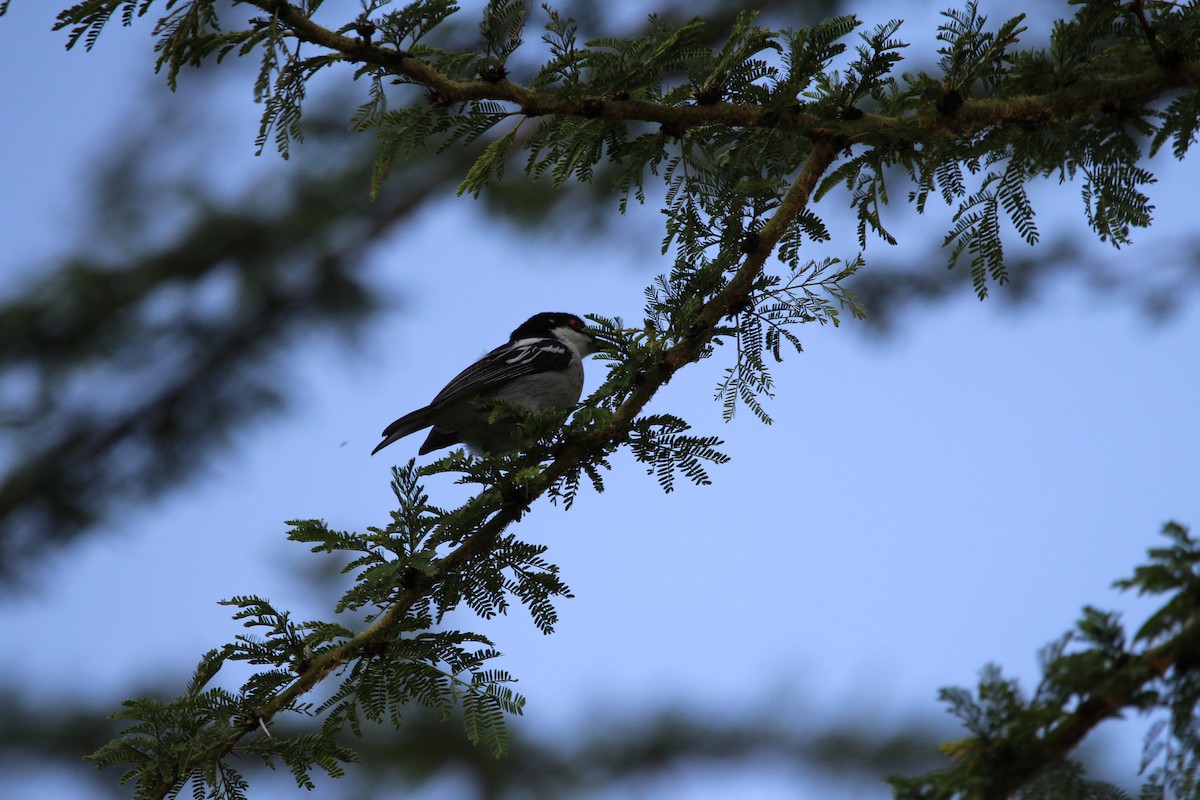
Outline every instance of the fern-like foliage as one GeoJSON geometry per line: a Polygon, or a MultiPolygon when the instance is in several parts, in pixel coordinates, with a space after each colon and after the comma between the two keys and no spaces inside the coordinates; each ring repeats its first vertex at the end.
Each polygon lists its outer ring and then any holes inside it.
{"type": "Polygon", "coordinates": [[[246,757],[289,766],[299,785],[312,788],[310,773],[314,767],[335,776],[356,756],[342,741],[346,731],[361,736],[365,722],[401,725],[406,705],[418,703],[447,718],[460,711],[469,738],[486,744],[498,756],[507,748],[504,716],[521,713],[525,700],[512,689],[513,676],[490,665],[500,654],[482,634],[437,628],[444,615],[463,603],[485,617],[508,610],[510,596],[528,607],[539,627],[548,633],[556,622],[553,599],[571,594],[542,555],[546,548],[503,536],[477,570],[458,572],[432,593],[406,599],[405,592],[437,571],[447,543],[459,537],[454,513],[433,507],[419,481],[421,473],[412,462],[394,471],[393,489],[399,505],[388,525],[359,534],[333,530],[316,520],[293,522],[289,539],[310,545],[314,551],[350,557],[343,570],[355,578],[333,611],[360,617],[355,621],[296,621],[260,596],[236,596],[224,602],[236,609],[233,618],[250,631],[205,656],[182,697],[169,703],[146,698],[128,702],[117,718],[130,721],[120,737],[91,756],[100,765],[127,764],[126,780],[137,780],[139,797],[178,792],[188,781],[209,797],[244,797],[238,760],[246,757]],[[315,674],[338,668],[338,688],[318,706],[302,701],[300,687],[315,674]],[[236,691],[210,686],[226,663],[241,661],[258,668],[236,691]],[[291,733],[277,722],[286,714],[321,718],[319,730],[291,733]]]}
{"type": "Polygon", "coordinates": [[[897,798],[1001,796],[1019,791],[1020,798],[1090,798],[1110,800],[1127,796],[1115,786],[1086,779],[1080,766],[1063,757],[1095,723],[1130,708],[1160,718],[1147,735],[1142,768],[1147,780],[1138,797],[1183,800],[1197,796],[1200,771],[1200,665],[1193,655],[1200,641],[1200,545],[1181,524],[1169,523],[1162,528],[1171,545],[1150,550],[1150,562],[1114,585],[1119,589],[1168,596],[1167,604],[1148,618],[1131,640],[1117,614],[1086,606],[1074,629],[1045,648],[1041,655],[1042,679],[1030,695],[993,664],[983,669],[976,689],[946,688],[939,693],[969,737],[942,746],[954,763],[947,769],[919,778],[892,778],[897,798]]]}
{"type": "Polygon", "coordinates": [[[590,91],[600,96],[653,101],[664,100],[670,93],[664,77],[677,71],[688,71],[691,64],[706,56],[707,50],[698,43],[705,22],[699,18],[694,18],[680,25],[672,24],[651,14],[645,34],[625,39],[605,37],[587,42],[590,91]]]}
{"type": "Polygon", "coordinates": [[[368,21],[375,26],[379,40],[401,52],[409,52],[423,46],[425,38],[460,9],[453,0],[422,0],[408,3],[397,9],[390,0],[369,0],[357,21],[368,21]]]}
{"type": "Polygon", "coordinates": [[[528,5],[520,0],[490,0],[484,9],[480,27],[481,49],[484,57],[491,60],[489,75],[497,79],[503,77],[501,72],[507,60],[522,44],[522,34],[529,12],[528,5]]]}
{"type": "MultiPolygon", "coordinates": [[[[478,49],[453,51],[430,44],[432,33],[459,9],[451,0],[417,0],[398,8],[388,0],[364,0],[360,14],[335,31],[359,34],[359,46],[306,54],[314,46],[274,0],[249,3],[272,13],[249,21],[227,19],[215,0],[188,0],[166,5],[155,27],[159,64],[173,87],[182,68],[231,54],[261,56],[255,95],[265,108],[257,145],[273,142],[285,156],[298,138],[306,85],[316,72],[344,62],[360,62],[354,77],[368,78],[367,98],[354,118],[355,128],[378,130],[381,146],[375,177],[376,191],[396,159],[428,154],[430,145],[465,146],[487,138],[459,189],[476,197],[504,175],[518,148],[527,150],[526,170],[534,177],[548,176],[556,183],[592,180],[601,163],[618,165],[622,208],[631,196],[644,203],[646,174],[662,175],[667,196],[667,240],[696,271],[725,271],[734,260],[712,266],[712,250],[753,233],[807,153],[806,142],[784,133],[796,113],[854,120],[868,110],[893,119],[931,111],[942,124],[955,120],[964,103],[980,100],[1018,101],[1098,78],[1131,75],[1155,66],[1173,71],[1200,58],[1200,24],[1194,4],[1077,2],[1074,18],[1057,22],[1046,51],[1019,50],[1023,14],[990,28],[976,0],[943,12],[937,74],[894,75],[906,43],[899,38],[901,20],[892,19],[865,32],[856,16],[837,17],[807,28],[776,32],[758,25],[754,13],[740,14],[715,48],[701,18],[674,24],[652,16],[644,33],[630,38],[603,37],[579,44],[576,23],[546,4],[536,11],[523,2],[492,0],[482,9],[478,49]],[[427,83],[427,72],[413,74],[390,65],[407,57],[421,60],[447,81],[502,81],[510,58],[527,45],[525,31],[540,15],[547,61],[531,77],[528,87],[543,94],[532,105],[483,99],[447,105],[427,83]],[[773,115],[751,126],[665,124],[654,133],[604,111],[607,102],[642,101],[672,108],[732,105],[773,115]],[[433,102],[389,103],[388,83],[421,85],[433,102]],[[544,113],[542,105],[576,101],[582,113],[544,113]],[[500,124],[513,117],[538,120],[528,130],[500,124]]],[[[1041,176],[1079,181],[1086,216],[1101,239],[1120,247],[1151,220],[1152,206],[1144,190],[1154,178],[1140,166],[1143,139],[1152,153],[1168,143],[1181,158],[1196,136],[1197,101],[1194,87],[1161,110],[1099,98],[1051,121],[1042,111],[1013,110],[1024,126],[930,125],[915,149],[906,135],[874,141],[828,175],[820,194],[844,184],[859,219],[860,247],[870,233],[894,244],[880,213],[890,199],[884,176],[894,165],[905,168],[916,186],[909,194],[921,210],[934,190],[956,208],[945,242],[951,267],[966,256],[978,295],[1005,281],[1005,226],[1028,244],[1039,238],[1025,186],[1041,176]]],[[[84,0],[60,13],[58,27],[69,30],[68,44],[90,47],[113,16],[126,25],[155,6],[154,0],[84,0]]],[[[298,3],[285,10],[310,18],[320,3],[298,3]]]]}
{"type": "Polygon", "coordinates": [[[685,433],[691,426],[675,416],[659,414],[640,418],[633,425],[630,432],[630,446],[636,458],[647,465],[647,474],[654,474],[665,493],[673,491],[677,472],[698,485],[711,483],[703,462],[722,464],[730,459],[716,449],[721,440],[711,436],[696,436],[685,433]]]}
{"type": "Polygon", "coordinates": [[[757,103],[767,98],[767,87],[759,82],[776,79],[779,69],[771,63],[771,57],[780,51],[780,45],[773,40],[774,32],[755,24],[758,12],[742,12],[736,18],[726,41],[717,51],[701,55],[691,73],[689,81],[692,97],[698,104],[712,104],[722,100],[743,103],[757,103]]]}
{"type": "Polygon", "coordinates": [[[973,94],[976,90],[985,95],[993,92],[1006,78],[1013,57],[1009,49],[1018,42],[1020,34],[1026,29],[1020,26],[1025,16],[1021,14],[1008,20],[995,32],[986,31],[987,17],[979,12],[977,0],[971,0],[963,10],[950,9],[944,12],[945,20],[938,30],[937,38],[945,44],[938,51],[941,56],[939,63],[944,79],[944,86],[947,90],[965,95],[973,94]]]}
{"type": "MultiPolygon", "coordinates": [[[[226,660],[246,653],[235,645],[206,653],[182,696],[167,702],[145,697],[125,702],[114,718],[127,723],[120,736],[88,757],[100,766],[121,765],[127,767],[121,782],[134,784],[137,797],[175,796],[191,784],[194,796],[239,800],[246,797],[247,784],[236,761],[225,757],[227,745],[240,725],[258,725],[254,704],[265,697],[268,685],[285,682],[276,670],[257,674],[240,692],[208,686],[226,660]]],[[[343,764],[357,760],[355,753],[321,734],[304,734],[285,738],[267,735],[263,724],[263,735],[248,742],[238,753],[274,767],[281,762],[288,767],[301,787],[312,788],[311,771],[316,768],[335,778],[343,774],[343,764]]],[[[298,706],[290,711],[306,711],[298,706]]]]}
{"type": "MultiPolygon", "coordinates": [[[[791,242],[801,234],[796,233],[780,242],[781,258],[793,261],[791,273],[786,279],[775,275],[765,276],[741,312],[731,334],[736,348],[736,363],[727,369],[714,397],[722,403],[725,421],[732,419],[739,403],[746,406],[762,423],[771,424],[772,420],[758,399],[762,396],[771,397],[774,384],[764,354],[768,352],[776,364],[782,361],[785,343],[797,353],[802,352],[801,342],[792,329],[797,325],[812,322],[840,325],[840,311],[844,309],[860,319],[865,313],[852,294],[843,288],[843,283],[863,265],[861,255],[847,264],[832,258],[801,265],[791,242]]],[[[720,346],[725,340],[718,336],[713,341],[720,346]]]]}

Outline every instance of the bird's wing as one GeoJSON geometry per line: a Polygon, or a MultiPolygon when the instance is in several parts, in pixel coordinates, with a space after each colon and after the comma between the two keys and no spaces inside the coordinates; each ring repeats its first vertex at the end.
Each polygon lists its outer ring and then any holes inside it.
{"type": "Polygon", "coordinates": [[[545,371],[565,369],[573,356],[568,347],[555,339],[539,338],[512,345],[503,345],[488,353],[449,382],[429,405],[411,412],[392,422],[383,432],[384,439],[373,449],[372,454],[403,437],[435,423],[431,414],[459,400],[476,396],[516,378],[545,371]]]}
{"type": "Polygon", "coordinates": [[[504,345],[495,349],[470,366],[448,383],[429,405],[429,409],[438,409],[464,399],[485,393],[490,389],[520,377],[547,371],[565,369],[571,361],[572,352],[566,345],[554,339],[540,338],[512,345],[504,345]]]}

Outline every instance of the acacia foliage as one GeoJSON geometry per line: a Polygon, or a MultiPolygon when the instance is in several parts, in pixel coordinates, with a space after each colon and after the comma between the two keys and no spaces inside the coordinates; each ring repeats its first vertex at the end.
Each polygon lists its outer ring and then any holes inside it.
{"type": "MultiPolygon", "coordinates": [[[[321,1],[83,0],[61,13],[70,44],[93,45],[107,23],[157,12],[158,67],[174,87],[182,70],[236,56],[260,59],[253,91],[264,110],[257,144],[299,154],[306,86],[314,74],[343,66],[365,89],[352,127],[379,136],[373,188],[379,190],[395,161],[437,146],[479,150],[458,191],[479,196],[521,155],[527,175],[559,184],[592,181],[600,164],[611,166],[621,208],[662,196],[669,269],[646,290],[645,318],[637,325],[593,315],[610,367],[606,380],[564,430],[554,418],[531,417],[520,422],[526,448],[520,455],[473,458],[457,452],[418,470],[413,463],[394,473],[398,507],[389,526],[364,533],[335,532],[316,521],[295,522],[290,536],[319,550],[351,553],[354,580],[335,612],[365,612],[359,627],[324,620],[296,623],[261,597],[235,597],[236,618],[257,631],[206,655],[185,693],[175,701],[132,700],[121,714],[131,727],[94,757],[102,764],[126,764],[141,796],[172,796],[190,782],[196,795],[240,797],[246,788],[231,754],[283,762],[306,787],[314,767],[336,776],[351,757],[343,736],[366,721],[402,724],[405,704],[421,703],[448,717],[459,708],[471,737],[504,751],[503,717],[523,709],[510,675],[490,664],[499,653],[482,633],[440,629],[448,612],[465,606],[484,619],[520,602],[545,632],[555,623],[554,601],[570,593],[542,548],[519,541],[508,530],[542,494],[570,506],[585,479],[599,491],[612,453],[625,446],[669,492],[678,474],[705,484],[708,464],[725,461],[717,440],[670,413],[642,414],[651,397],[676,371],[700,359],[729,352],[730,363],[716,392],[728,417],[740,403],[769,422],[763,401],[773,390],[767,361],[801,345],[796,326],[863,311],[842,284],[863,263],[859,253],[840,261],[804,259],[802,245],[831,238],[812,202],[837,197],[857,213],[859,249],[872,237],[895,243],[881,216],[890,180],[908,179],[907,198],[919,214],[935,195],[956,209],[945,240],[951,266],[966,257],[978,295],[1005,281],[1005,230],[1033,245],[1040,236],[1026,186],[1040,176],[1079,181],[1085,217],[1101,239],[1119,246],[1152,219],[1144,157],[1166,146],[1183,159],[1196,135],[1200,13],[1194,4],[1084,1],[1042,49],[1020,48],[1021,16],[990,26],[975,2],[947,11],[935,45],[941,58],[934,72],[902,73],[901,19],[866,25],[852,14],[792,29],[767,29],[750,12],[739,16],[715,47],[703,45],[704,19],[671,23],[653,18],[645,34],[580,41],[576,24],[549,7],[490,1],[482,12],[476,47],[452,49],[440,33],[459,8],[446,0],[365,0],[356,16],[337,20],[321,1]],[[479,491],[455,510],[431,506],[418,479],[450,472],[479,491]],[[270,723],[287,713],[319,716],[320,730],[271,736],[270,723]],[[262,667],[237,690],[209,686],[231,660],[262,667]],[[306,696],[329,679],[338,685],[317,705],[306,696]],[[539,62],[516,75],[516,57],[533,49],[539,62]]],[[[1170,708],[1172,755],[1159,795],[1195,784],[1191,661],[1182,657],[1195,638],[1194,543],[1182,529],[1170,528],[1179,546],[1130,586],[1174,593],[1154,633],[1168,640],[1130,651],[1112,619],[1089,611],[1079,629],[1089,649],[1049,653],[1045,689],[1028,703],[997,673],[987,672],[977,700],[963,691],[946,694],[973,737],[952,749],[955,769],[895,784],[906,797],[1002,797],[1049,779],[1060,790],[1079,776],[1061,761],[1094,724],[1122,708],[1170,708]]]]}

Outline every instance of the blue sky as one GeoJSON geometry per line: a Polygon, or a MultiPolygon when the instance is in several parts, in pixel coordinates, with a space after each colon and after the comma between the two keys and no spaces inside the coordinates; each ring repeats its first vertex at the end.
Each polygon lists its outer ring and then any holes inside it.
{"type": "MultiPolygon", "coordinates": [[[[779,707],[802,723],[846,714],[889,722],[920,711],[938,717],[937,688],[970,684],[990,660],[1033,685],[1037,650],[1068,628],[1084,604],[1128,610],[1132,626],[1148,607],[1107,588],[1141,561],[1163,521],[1200,522],[1199,310],[1191,308],[1163,326],[1152,324],[1125,303],[1062,284],[1017,314],[971,296],[909,316],[896,337],[880,343],[848,324],[800,331],[806,352],[779,365],[770,428],[745,411],[726,425],[711,394],[724,366],[717,358],[688,368],[651,405],[725,438],[732,463],[711,469],[714,485],[664,494],[632,459],[619,457],[602,496],[586,491],[570,513],[540,504],[520,527],[522,537],[548,544],[577,598],[561,604],[559,632],[544,638],[521,612],[477,626],[497,642],[529,703],[519,728],[535,735],[565,735],[599,709],[618,715],[674,702],[720,711],[787,698],[779,707]]],[[[391,506],[389,466],[416,453],[417,438],[368,457],[384,424],[430,398],[452,374],[537,310],[640,317],[643,286],[670,265],[658,252],[660,216],[655,208],[635,209],[609,241],[573,240],[495,225],[472,200],[447,197],[371,254],[370,273],[393,306],[354,347],[309,340],[282,365],[292,388],[289,412],[246,430],[197,477],[166,497],[128,513],[48,562],[33,592],[2,600],[0,640],[30,642],[19,657],[0,661],[0,679],[41,699],[77,694],[122,699],[125,688],[174,670],[182,680],[204,650],[241,631],[216,599],[255,592],[310,618],[324,613],[301,579],[307,551],[284,540],[284,519],[320,517],[343,529],[383,523],[391,506]]],[[[63,35],[48,32],[56,3],[14,1],[0,28],[0,108],[4,108],[0,265],[11,288],[77,239],[79,194],[143,96],[166,91],[153,77],[147,28],[106,31],[94,53],[62,52],[63,35]]],[[[1194,227],[1194,187],[1199,176],[1195,157],[1183,163],[1157,159],[1156,224],[1119,253],[1087,239],[1078,186],[1046,184],[1033,195],[1044,237],[1079,234],[1079,256],[1130,274],[1169,267],[1173,244],[1194,227]]],[[[226,115],[199,156],[229,185],[279,167],[276,156],[252,157],[257,114],[244,84],[219,102],[226,115]]],[[[680,776],[678,785],[648,787],[646,796],[781,798],[792,784],[753,774],[680,776]]],[[[939,206],[919,220],[897,205],[899,248],[872,243],[866,258],[925,258],[951,216],[939,206]]],[[[1137,770],[1139,726],[1102,728],[1116,776],[1137,770]]],[[[831,194],[820,206],[835,232],[834,255],[853,256],[857,248],[843,199],[831,194]]],[[[16,775],[21,796],[80,796],[68,776],[16,775]]],[[[931,48],[928,25],[904,28],[915,50],[931,48]]],[[[444,503],[456,488],[433,482],[434,501],[444,503]]],[[[863,19],[882,22],[879,4],[866,4],[863,19]]],[[[174,102],[190,103],[186,74],[174,102]]]]}

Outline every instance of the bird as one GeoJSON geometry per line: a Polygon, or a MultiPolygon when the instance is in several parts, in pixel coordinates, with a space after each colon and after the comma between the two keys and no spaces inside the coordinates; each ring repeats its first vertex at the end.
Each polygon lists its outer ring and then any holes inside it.
{"type": "Polygon", "coordinates": [[[419,450],[420,455],[462,443],[476,453],[504,452],[514,449],[512,422],[488,423],[492,410],[479,400],[493,399],[515,404],[535,412],[570,411],[578,401],[582,391],[584,377],[582,359],[597,350],[594,335],[577,315],[559,312],[544,312],[532,316],[512,332],[507,343],[492,350],[452,379],[428,405],[405,414],[388,425],[382,433],[383,439],[372,451],[372,455],[401,438],[428,427],[433,428],[419,450]]]}

